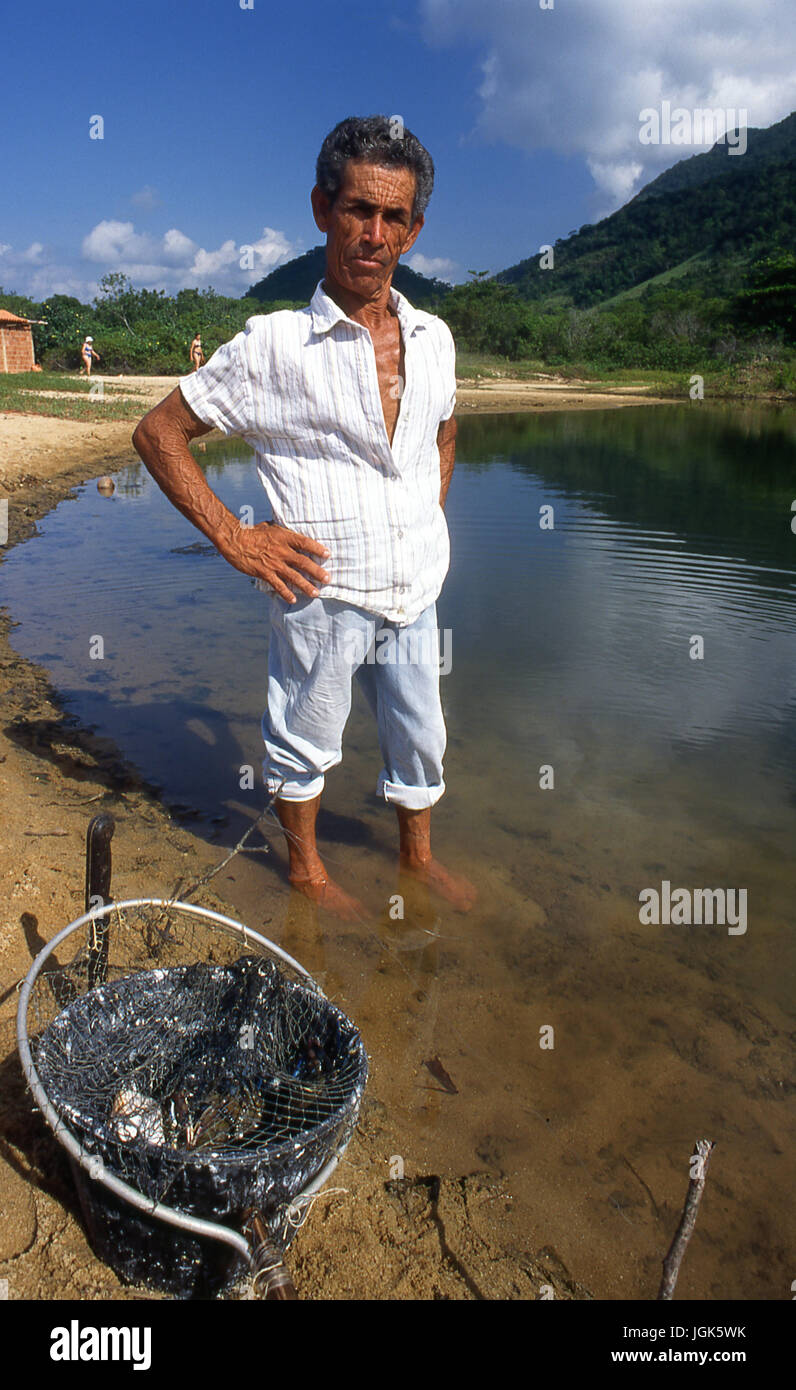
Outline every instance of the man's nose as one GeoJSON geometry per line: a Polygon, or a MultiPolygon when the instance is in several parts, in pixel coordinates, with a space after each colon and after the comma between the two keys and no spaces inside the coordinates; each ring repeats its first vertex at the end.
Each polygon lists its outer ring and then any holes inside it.
{"type": "Polygon", "coordinates": [[[381,214],[376,213],[367,219],[364,225],[363,232],[364,236],[371,242],[377,245],[381,245],[385,239],[385,231],[383,219],[381,214]]]}

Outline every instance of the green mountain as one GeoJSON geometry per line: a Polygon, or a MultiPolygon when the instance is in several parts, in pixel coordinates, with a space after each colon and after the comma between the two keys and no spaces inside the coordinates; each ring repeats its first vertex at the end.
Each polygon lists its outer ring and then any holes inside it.
{"type": "MultiPolygon", "coordinates": [[[[250,288],[244,297],[257,299],[264,303],[291,301],[307,304],[325,273],[325,247],[319,246],[277,268],[250,288]]],[[[438,303],[451,287],[445,283],[423,275],[400,263],[393,277],[393,286],[419,308],[438,303]]]]}
{"type": "Polygon", "coordinates": [[[652,280],[698,280],[702,288],[718,294],[733,293],[750,262],[777,249],[796,248],[796,116],[795,112],[770,129],[748,129],[746,154],[731,156],[727,143],[717,142],[709,152],[684,159],[646,185],[629,203],[607,218],[555,243],[555,269],[541,270],[537,254],[497,274],[497,281],[514,286],[522,298],[586,307],[639,290],[652,280]]]}
{"type": "Polygon", "coordinates": [[[719,177],[743,173],[748,155],[760,168],[765,164],[789,163],[796,155],[796,111],[774,126],[764,129],[751,128],[747,130],[747,149],[745,155],[729,155],[726,142],[717,142],[710,151],[681,160],[649,183],[636,195],[637,199],[673,193],[719,177]]]}

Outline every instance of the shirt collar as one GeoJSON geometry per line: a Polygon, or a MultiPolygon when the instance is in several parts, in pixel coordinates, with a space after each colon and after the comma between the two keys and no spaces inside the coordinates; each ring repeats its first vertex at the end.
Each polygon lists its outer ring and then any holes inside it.
{"type": "MultiPolygon", "coordinates": [[[[313,325],[313,329],[316,334],[326,332],[340,322],[352,323],[359,328],[363,326],[348,317],[342,309],[325,291],[322,279],[317,285],[310,303],[313,325]]],[[[399,320],[404,338],[410,336],[418,328],[425,327],[427,316],[423,311],[417,309],[401,294],[391,286],[390,302],[399,320]]]]}

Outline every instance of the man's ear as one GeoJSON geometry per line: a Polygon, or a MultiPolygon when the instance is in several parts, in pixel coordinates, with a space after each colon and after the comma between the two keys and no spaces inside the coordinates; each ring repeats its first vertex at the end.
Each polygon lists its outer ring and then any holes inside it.
{"type": "Polygon", "coordinates": [[[424,224],[424,218],[421,214],[412,225],[408,234],[407,239],[402,248],[401,255],[405,254],[413,246],[417,239],[424,224]]]}
{"type": "Polygon", "coordinates": [[[311,202],[315,223],[324,234],[328,231],[331,208],[331,203],[327,195],[316,184],[311,191],[311,202]]]}

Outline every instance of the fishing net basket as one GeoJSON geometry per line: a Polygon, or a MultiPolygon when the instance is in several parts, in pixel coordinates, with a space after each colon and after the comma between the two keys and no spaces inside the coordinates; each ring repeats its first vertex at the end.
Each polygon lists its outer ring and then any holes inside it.
{"type": "Polygon", "coordinates": [[[34,1099],[70,1158],[88,1232],[97,1253],[126,1281],[145,1284],[178,1297],[209,1297],[234,1286],[252,1265],[251,1240],[244,1233],[249,1215],[257,1211],[283,1252],[306,1214],[308,1199],[327,1179],[353,1135],[368,1074],[367,1054],[355,1025],[326,996],[304,968],[272,942],[235,920],[198,905],[147,898],[107,904],[71,922],[36,958],[22,989],[18,1017],[19,1054],[34,1099]],[[65,945],[77,935],[78,949],[68,963],[61,963],[65,945]]]}

